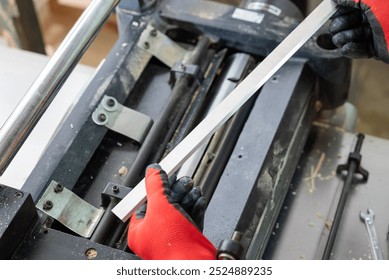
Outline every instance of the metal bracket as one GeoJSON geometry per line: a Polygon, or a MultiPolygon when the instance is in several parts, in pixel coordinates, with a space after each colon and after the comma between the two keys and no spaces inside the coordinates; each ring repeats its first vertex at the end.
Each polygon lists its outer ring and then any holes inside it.
{"type": "Polygon", "coordinates": [[[74,232],[86,238],[91,236],[104,212],[104,209],[96,208],[83,200],[72,192],[53,180],[43,195],[36,205],[37,208],[56,220],[74,232]]]}
{"type": "Polygon", "coordinates": [[[110,129],[126,136],[140,143],[141,144],[145,138],[153,123],[152,119],[148,116],[126,107],[120,104],[115,98],[109,96],[105,96],[97,108],[92,114],[92,118],[95,123],[99,125],[103,125],[110,129]]]}
{"type": "Polygon", "coordinates": [[[185,49],[176,43],[167,36],[156,29],[150,25],[149,24],[145,30],[142,33],[138,42],[138,47],[146,51],[154,56],[163,63],[171,68],[178,62],[185,62],[186,58],[190,56],[191,52],[185,49]]]}
{"type": "Polygon", "coordinates": [[[183,63],[175,63],[171,70],[170,75],[169,84],[174,84],[178,77],[178,76],[182,75],[186,75],[193,76],[196,81],[200,86],[203,82],[203,78],[201,69],[198,65],[183,63]]]}
{"type": "Polygon", "coordinates": [[[101,203],[103,207],[109,206],[108,205],[112,198],[120,200],[124,198],[124,197],[133,189],[122,185],[109,182],[101,194],[101,203]]]}

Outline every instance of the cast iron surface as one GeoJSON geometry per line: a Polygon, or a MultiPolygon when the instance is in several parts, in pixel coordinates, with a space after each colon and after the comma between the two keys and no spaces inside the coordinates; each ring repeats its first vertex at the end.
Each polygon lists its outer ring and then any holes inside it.
{"type": "MultiPolygon", "coordinates": [[[[286,64],[262,90],[243,129],[233,152],[221,178],[207,210],[205,220],[204,232],[216,246],[224,239],[230,239],[235,229],[244,233],[242,241],[246,251],[255,244],[257,250],[262,251],[267,239],[271,233],[267,229],[272,227],[273,219],[282,203],[289,176],[292,171],[301,150],[300,144],[304,142],[309,129],[309,124],[315,111],[311,98],[314,82],[312,74],[307,68],[305,60],[294,60],[286,64]],[[259,226],[259,221],[265,212],[267,215],[259,226]],[[256,232],[258,225],[264,232],[256,232]],[[253,239],[259,239],[259,244],[255,243],[253,239]]],[[[250,258],[259,257],[254,254],[250,258]]]]}

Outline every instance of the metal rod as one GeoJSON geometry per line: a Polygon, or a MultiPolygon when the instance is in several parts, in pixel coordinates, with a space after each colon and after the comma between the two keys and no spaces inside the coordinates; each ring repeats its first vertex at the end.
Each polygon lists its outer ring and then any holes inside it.
{"type": "MultiPolygon", "coordinates": [[[[223,67],[223,76],[219,78],[219,83],[214,91],[215,91],[214,96],[210,104],[209,103],[205,115],[205,116],[214,108],[236,87],[237,83],[233,80],[237,78],[241,79],[244,70],[247,66],[249,58],[247,54],[238,53],[228,58],[227,61],[226,66],[223,67]]],[[[182,165],[177,174],[177,178],[184,176],[188,176],[194,179],[193,174],[194,176],[196,170],[209,143],[210,142],[206,142],[182,165]]],[[[195,179],[195,184],[198,185],[198,184],[195,179]]],[[[190,132],[188,132],[184,135],[186,135],[190,132]]]]}
{"type": "Polygon", "coordinates": [[[103,244],[108,234],[112,229],[114,224],[117,219],[117,217],[111,213],[112,209],[117,205],[118,201],[119,200],[115,198],[111,198],[111,200],[106,209],[98,225],[94,231],[90,239],[91,241],[103,244]]]}
{"type": "MultiPolygon", "coordinates": [[[[344,183],[342,191],[336,211],[334,216],[334,220],[332,224],[328,239],[325,247],[322,259],[325,260],[330,260],[331,254],[336,237],[340,224],[343,214],[344,209],[352,186],[353,186],[354,178],[358,167],[356,161],[349,161],[349,166],[348,166],[346,178],[344,183]]],[[[354,152],[355,153],[359,154],[361,150],[362,145],[364,138],[364,134],[359,134],[358,137],[354,152]]]]}
{"type": "MultiPolygon", "coordinates": [[[[174,86],[166,106],[163,110],[157,122],[152,127],[143,144],[138,152],[137,156],[126,177],[124,180],[123,184],[132,187],[136,185],[141,180],[144,173],[144,168],[145,168],[153,148],[158,144],[161,134],[166,128],[168,123],[171,118],[177,104],[184,99],[188,99],[184,104],[190,101],[191,96],[186,96],[185,91],[190,94],[188,85],[192,78],[185,75],[179,79],[174,86]]],[[[187,62],[193,64],[199,64],[209,44],[209,39],[203,36],[199,40],[191,56],[187,62]]]]}
{"type": "MultiPolygon", "coordinates": [[[[214,132],[226,122],[241,106],[263,86],[266,82],[326,21],[335,13],[337,9],[334,3],[330,0],[324,0],[321,4],[276,47],[233,91],[199,124],[196,128],[159,163],[170,177],[196,150],[212,136],[214,132]]],[[[135,211],[139,206],[143,204],[146,200],[145,180],[143,180],[112,210],[122,221],[126,221],[135,211]]]]}
{"type": "Polygon", "coordinates": [[[120,0],[93,0],[70,31],[53,56],[26,93],[0,130],[0,176],[2,175],[49,105],[61,88],[64,83],[107,19],[120,0]]]}
{"type": "Polygon", "coordinates": [[[356,168],[356,164],[355,162],[351,162],[349,167],[348,172],[344,185],[340,199],[334,218],[329,235],[325,249],[323,255],[323,260],[327,260],[330,259],[331,254],[338,230],[342,216],[345,204],[349,195],[350,190],[352,185],[352,181],[355,173],[356,168]]]}

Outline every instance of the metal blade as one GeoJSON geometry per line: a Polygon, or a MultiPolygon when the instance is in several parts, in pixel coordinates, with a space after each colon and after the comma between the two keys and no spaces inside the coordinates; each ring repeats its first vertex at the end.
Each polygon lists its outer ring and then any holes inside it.
{"type": "MultiPolygon", "coordinates": [[[[324,0],[318,7],[281,42],[251,73],[201,122],[159,163],[170,177],[196,150],[203,143],[215,133],[217,129],[225,123],[254,93],[258,91],[274,73],[306,42],[336,11],[336,5],[330,0],[324,0]]],[[[116,206],[111,211],[124,222],[134,213],[136,209],[146,201],[145,178],[116,206]]]]}

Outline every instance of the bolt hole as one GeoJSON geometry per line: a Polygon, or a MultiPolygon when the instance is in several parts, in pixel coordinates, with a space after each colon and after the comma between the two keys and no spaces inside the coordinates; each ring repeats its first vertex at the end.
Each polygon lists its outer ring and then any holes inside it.
{"type": "Polygon", "coordinates": [[[97,250],[94,248],[90,248],[85,251],[85,256],[89,259],[93,259],[97,257],[97,250]]]}
{"type": "Polygon", "coordinates": [[[274,82],[277,82],[278,80],[278,76],[274,76],[270,79],[274,82]]]}
{"type": "Polygon", "coordinates": [[[316,41],[318,46],[325,50],[333,50],[337,49],[337,46],[334,44],[333,44],[331,35],[327,33],[325,33],[318,36],[316,41]]]}
{"type": "Polygon", "coordinates": [[[43,229],[42,233],[45,235],[49,234],[48,233],[48,229],[43,229]]]}
{"type": "Polygon", "coordinates": [[[150,46],[149,42],[144,42],[144,47],[145,49],[149,49],[150,47],[150,46]]]}
{"type": "Polygon", "coordinates": [[[238,157],[240,160],[243,156],[242,155],[238,155],[238,157]]]}

